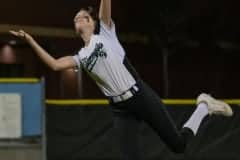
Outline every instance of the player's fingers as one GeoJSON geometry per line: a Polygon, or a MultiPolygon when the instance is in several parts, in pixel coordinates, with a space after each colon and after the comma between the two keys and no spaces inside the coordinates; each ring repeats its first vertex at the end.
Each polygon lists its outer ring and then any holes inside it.
{"type": "Polygon", "coordinates": [[[19,30],[20,33],[25,34],[27,33],[23,30],[19,30]]]}
{"type": "Polygon", "coordinates": [[[23,30],[19,30],[18,34],[19,32],[19,36],[23,37],[24,39],[26,35],[26,34],[23,30]]]}
{"type": "Polygon", "coordinates": [[[19,36],[19,33],[15,31],[11,30],[9,31],[12,35],[19,36]]]}

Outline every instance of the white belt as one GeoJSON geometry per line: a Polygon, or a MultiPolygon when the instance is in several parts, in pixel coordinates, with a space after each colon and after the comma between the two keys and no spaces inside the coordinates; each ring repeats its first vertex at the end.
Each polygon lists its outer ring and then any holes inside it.
{"type": "Polygon", "coordinates": [[[139,90],[139,88],[135,85],[133,86],[128,90],[122,94],[118,96],[111,97],[112,102],[115,103],[128,100],[129,99],[135,95],[139,90]]]}

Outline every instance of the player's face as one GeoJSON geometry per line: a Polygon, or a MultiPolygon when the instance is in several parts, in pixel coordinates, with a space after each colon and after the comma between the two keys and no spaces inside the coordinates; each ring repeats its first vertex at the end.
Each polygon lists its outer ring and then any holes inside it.
{"type": "Polygon", "coordinates": [[[78,12],[74,19],[74,23],[76,32],[78,34],[80,34],[85,31],[85,30],[90,28],[91,29],[94,31],[95,22],[94,21],[87,11],[83,10],[82,10],[78,12]]]}

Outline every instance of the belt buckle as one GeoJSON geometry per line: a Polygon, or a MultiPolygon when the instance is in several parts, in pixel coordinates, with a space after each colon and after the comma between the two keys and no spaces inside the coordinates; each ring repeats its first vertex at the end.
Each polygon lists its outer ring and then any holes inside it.
{"type": "Polygon", "coordinates": [[[132,97],[133,95],[134,94],[130,91],[125,92],[123,95],[122,95],[114,97],[112,97],[113,102],[115,103],[119,102],[124,101],[132,97]]]}
{"type": "Polygon", "coordinates": [[[122,99],[123,101],[128,99],[132,97],[133,95],[134,94],[130,91],[127,91],[123,96],[122,94],[122,99]]]}
{"type": "Polygon", "coordinates": [[[116,96],[117,97],[112,97],[112,101],[115,103],[119,102],[124,101],[134,96],[135,93],[139,91],[139,89],[135,84],[134,86],[122,95],[116,96]]]}

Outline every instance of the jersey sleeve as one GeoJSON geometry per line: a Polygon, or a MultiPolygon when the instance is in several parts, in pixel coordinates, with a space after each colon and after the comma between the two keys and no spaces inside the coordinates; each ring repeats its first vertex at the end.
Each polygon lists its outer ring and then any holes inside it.
{"type": "Polygon", "coordinates": [[[77,54],[73,56],[72,55],[74,62],[75,60],[76,66],[78,69],[81,68],[80,58],[78,54],[77,54]]]}
{"type": "Polygon", "coordinates": [[[116,33],[115,23],[114,23],[112,19],[111,21],[111,27],[107,26],[101,19],[100,21],[100,35],[105,36],[103,37],[113,38],[117,38],[116,33]]]}

